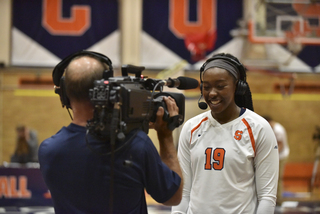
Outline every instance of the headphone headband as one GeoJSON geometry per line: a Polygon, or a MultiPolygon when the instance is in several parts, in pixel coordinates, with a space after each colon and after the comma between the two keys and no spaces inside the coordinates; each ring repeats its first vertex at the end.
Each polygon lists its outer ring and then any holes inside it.
{"type": "Polygon", "coordinates": [[[60,86],[60,80],[63,75],[64,72],[66,67],[68,66],[72,59],[76,58],[75,57],[84,55],[93,56],[99,59],[100,59],[100,61],[107,64],[109,68],[107,71],[105,71],[103,75],[105,76],[105,72],[108,72],[107,77],[113,76],[113,72],[112,61],[106,56],[100,53],[95,52],[91,51],[82,50],[75,53],[71,54],[65,58],[55,66],[55,67],[52,74],[54,85],[59,86],[60,86]]]}
{"type": "Polygon", "coordinates": [[[228,61],[235,65],[238,70],[240,79],[238,80],[246,81],[246,77],[245,73],[246,71],[245,67],[241,63],[234,59],[225,55],[216,55],[206,60],[206,62],[201,66],[200,71],[200,80],[202,83],[202,72],[203,72],[205,68],[208,63],[214,60],[221,59],[228,61]]]}
{"type": "Polygon", "coordinates": [[[71,108],[70,103],[70,101],[66,94],[66,91],[63,74],[64,74],[66,68],[73,59],[78,56],[83,56],[87,55],[96,58],[101,62],[107,64],[109,68],[106,70],[104,70],[101,78],[106,79],[113,76],[113,72],[112,61],[106,56],[102,54],[96,52],[83,50],[72,54],[63,59],[60,63],[57,64],[53,70],[52,76],[55,87],[55,94],[59,94],[62,105],[62,107],[66,106],[66,109],[71,108]]]}
{"type": "Polygon", "coordinates": [[[236,95],[244,95],[248,87],[246,80],[246,69],[240,62],[225,54],[222,55],[218,54],[206,60],[206,62],[201,66],[200,71],[200,83],[201,81],[200,88],[202,94],[202,82],[203,84],[202,76],[202,72],[204,72],[204,70],[207,64],[212,61],[215,60],[220,59],[225,60],[231,63],[235,66],[239,73],[239,79],[237,84],[236,95]]]}

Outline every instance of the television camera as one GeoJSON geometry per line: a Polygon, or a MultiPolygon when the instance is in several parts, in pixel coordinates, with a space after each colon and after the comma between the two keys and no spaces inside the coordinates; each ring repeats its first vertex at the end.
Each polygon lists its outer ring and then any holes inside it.
{"type": "Polygon", "coordinates": [[[179,89],[190,89],[198,87],[198,81],[194,79],[186,77],[179,77],[176,79],[163,80],[147,78],[141,74],[145,67],[129,65],[123,65],[121,69],[122,76],[118,77],[110,77],[107,79],[96,80],[93,87],[89,92],[90,99],[94,107],[94,115],[92,119],[87,122],[87,129],[89,133],[101,139],[110,139],[112,135],[116,136],[118,140],[124,140],[126,134],[135,129],[140,129],[147,133],[149,129],[149,122],[155,122],[157,110],[160,106],[164,108],[164,114],[163,118],[168,124],[168,128],[172,130],[179,126],[184,122],[185,108],[185,96],[181,93],[163,92],[163,86],[176,87],[179,89]],[[163,96],[170,96],[175,100],[179,110],[179,115],[171,117],[168,112],[165,102],[163,100],[163,96]],[[129,73],[134,74],[134,76],[128,76],[129,73]]]}

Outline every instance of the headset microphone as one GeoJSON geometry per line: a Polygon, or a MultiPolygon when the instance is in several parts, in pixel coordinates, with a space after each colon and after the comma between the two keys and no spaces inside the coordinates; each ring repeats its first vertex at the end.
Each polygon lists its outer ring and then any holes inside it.
{"type": "Polygon", "coordinates": [[[202,95],[201,95],[198,101],[198,107],[203,110],[207,109],[208,106],[207,103],[203,102],[200,102],[200,100],[202,97],[202,95]]]}

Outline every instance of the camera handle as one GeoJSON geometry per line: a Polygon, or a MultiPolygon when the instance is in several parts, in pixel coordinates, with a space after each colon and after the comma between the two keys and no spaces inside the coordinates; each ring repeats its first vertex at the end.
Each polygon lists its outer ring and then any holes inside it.
{"type": "Polygon", "coordinates": [[[176,128],[180,126],[181,125],[183,120],[183,116],[181,115],[174,115],[176,116],[169,117],[168,124],[168,128],[172,131],[176,128]]]}
{"type": "MultiPolygon", "coordinates": [[[[170,115],[167,109],[166,103],[162,100],[163,98],[163,96],[158,96],[155,100],[159,101],[155,107],[153,115],[156,115],[156,111],[157,112],[159,107],[163,107],[164,111],[163,120],[167,122],[167,126],[169,130],[173,131],[173,130],[181,125],[183,121],[183,116],[179,114],[180,115],[177,115],[170,117],[170,115]]],[[[155,118],[153,118],[149,121],[154,122],[155,120],[155,118]]]]}

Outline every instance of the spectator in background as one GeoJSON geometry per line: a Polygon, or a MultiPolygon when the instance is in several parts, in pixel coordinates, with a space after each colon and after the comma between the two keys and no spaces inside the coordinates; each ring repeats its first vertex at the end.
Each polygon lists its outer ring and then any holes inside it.
{"type": "Polygon", "coordinates": [[[38,141],[37,132],[34,130],[28,128],[24,125],[18,125],[16,128],[17,135],[16,146],[14,153],[11,157],[11,162],[16,163],[22,163],[22,164],[30,162],[38,162],[37,154],[38,152],[38,141]]]}
{"type": "Polygon", "coordinates": [[[285,164],[290,152],[289,147],[287,141],[287,136],[285,128],[278,122],[274,121],[271,116],[265,114],[264,118],[268,121],[272,128],[275,134],[277,141],[278,145],[279,157],[279,177],[278,181],[277,200],[277,205],[281,206],[282,201],[283,181],[283,176],[284,172],[285,164]]]}

